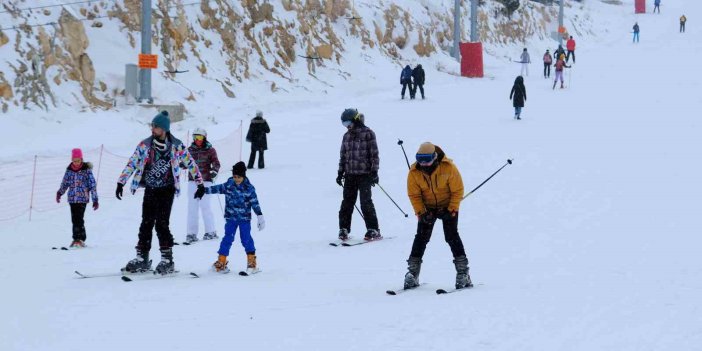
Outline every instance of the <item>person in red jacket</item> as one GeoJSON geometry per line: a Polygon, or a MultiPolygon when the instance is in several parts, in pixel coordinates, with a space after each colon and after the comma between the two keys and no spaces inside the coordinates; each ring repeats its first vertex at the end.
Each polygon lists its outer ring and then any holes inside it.
{"type": "Polygon", "coordinates": [[[574,53],[576,45],[575,41],[571,35],[569,39],[567,42],[567,53],[566,62],[567,64],[572,54],[573,59],[573,63],[575,63],[575,53],[574,53]]]}

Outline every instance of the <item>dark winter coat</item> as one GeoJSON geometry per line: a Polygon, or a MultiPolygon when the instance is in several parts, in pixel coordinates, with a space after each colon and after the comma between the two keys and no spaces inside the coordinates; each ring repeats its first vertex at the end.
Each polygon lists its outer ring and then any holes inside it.
{"type": "Polygon", "coordinates": [[[270,129],[268,124],[266,120],[262,117],[256,117],[251,120],[249,129],[246,137],[246,141],[252,143],[252,149],[259,150],[267,150],[267,133],[270,133],[270,129]]]}
{"type": "Polygon", "coordinates": [[[421,65],[416,65],[418,66],[414,68],[412,72],[412,77],[415,85],[424,85],[425,81],[425,73],[421,65]]]}
{"type": "Polygon", "coordinates": [[[637,24],[636,23],[633,27],[634,34],[635,33],[639,33],[640,29],[639,31],[639,25],[637,24]]]}
{"type": "Polygon", "coordinates": [[[554,59],[557,60],[559,59],[561,54],[564,54],[565,56],[565,51],[563,47],[560,44],[558,48],[554,52],[554,59]]]}
{"type": "Polygon", "coordinates": [[[408,65],[402,70],[401,75],[400,85],[401,84],[407,84],[411,83],[412,74],[413,72],[410,66],[408,65]]]}
{"type": "Polygon", "coordinates": [[[379,166],[379,153],[375,133],[369,128],[361,123],[355,122],[353,127],[344,134],[340,152],[339,171],[348,174],[358,175],[361,174],[370,174],[373,172],[378,172],[379,166]]]}
{"type": "Polygon", "coordinates": [[[513,107],[524,107],[524,104],[527,99],[526,90],[524,85],[522,76],[518,76],[515,81],[510,94],[510,97],[513,101],[513,107]]]}
{"type": "Polygon", "coordinates": [[[224,194],[226,205],[224,216],[227,220],[251,221],[251,209],[258,215],[262,215],[262,213],[254,186],[249,182],[248,178],[244,178],[244,180],[241,184],[237,185],[235,181],[231,177],[224,183],[212,186],[206,188],[206,194],[224,194]]]}
{"type": "MultiPolygon", "coordinates": [[[[195,143],[192,143],[188,150],[196,163],[197,164],[203,180],[204,181],[213,182],[212,171],[218,174],[220,167],[220,163],[216,151],[209,142],[205,139],[202,147],[198,147],[195,143]]],[[[189,182],[194,180],[191,174],[189,174],[189,182]]]]}
{"type": "Polygon", "coordinates": [[[98,202],[98,198],[96,188],[96,183],[92,171],[92,164],[84,162],[78,171],[74,171],[69,164],[65,172],[58,194],[61,196],[68,190],[68,202],[72,204],[75,203],[88,203],[91,196],[94,203],[98,202]]]}

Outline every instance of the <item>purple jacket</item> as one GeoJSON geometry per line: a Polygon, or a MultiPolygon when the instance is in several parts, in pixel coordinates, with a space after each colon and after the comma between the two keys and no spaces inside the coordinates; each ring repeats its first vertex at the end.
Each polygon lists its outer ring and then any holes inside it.
{"type": "Polygon", "coordinates": [[[64,175],[58,194],[61,196],[68,190],[68,203],[88,203],[91,196],[94,203],[98,203],[98,198],[96,188],[96,182],[93,176],[92,170],[92,163],[84,163],[79,171],[74,171],[69,164],[64,175]]]}
{"type": "Polygon", "coordinates": [[[355,124],[353,128],[348,131],[344,134],[340,152],[339,170],[352,175],[369,174],[373,172],[378,172],[379,166],[379,153],[375,133],[369,128],[362,124],[355,124]]]}

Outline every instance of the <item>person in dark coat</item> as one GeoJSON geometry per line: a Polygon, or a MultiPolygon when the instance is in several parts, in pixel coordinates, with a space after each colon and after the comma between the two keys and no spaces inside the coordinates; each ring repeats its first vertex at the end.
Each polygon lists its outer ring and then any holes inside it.
{"type": "Polygon", "coordinates": [[[382,239],[379,229],[378,220],[372,197],[371,187],[379,182],[378,172],[379,168],[379,152],[375,133],[365,125],[363,115],[354,108],[348,108],[341,114],[341,122],[347,130],[342,139],[338,172],[336,183],[343,188],[343,198],[339,212],[339,240],[344,241],[348,240],[351,227],[351,222],[355,204],[359,193],[361,209],[367,230],[364,240],[370,241],[382,239]]]}
{"type": "Polygon", "coordinates": [[[425,73],[420,63],[413,69],[412,73],[413,83],[413,87],[411,90],[411,99],[414,99],[416,94],[417,89],[418,87],[421,93],[422,99],[425,99],[424,90],[423,86],[425,82],[425,73]]]}
{"type": "Polygon", "coordinates": [[[559,44],[558,48],[555,50],[553,56],[553,60],[556,61],[560,58],[561,54],[565,55],[566,53],[564,48],[559,44]]]}
{"type": "Polygon", "coordinates": [[[407,66],[402,70],[400,83],[402,86],[401,96],[403,100],[404,99],[405,93],[408,86],[409,86],[410,94],[412,94],[412,75],[413,71],[409,65],[405,65],[407,66]]]}
{"type": "Polygon", "coordinates": [[[527,99],[526,90],[524,85],[523,76],[518,76],[515,81],[510,94],[510,98],[513,102],[513,106],[515,109],[515,114],[514,119],[520,120],[521,111],[524,106],[524,104],[527,99]]]}
{"type": "Polygon", "coordinates": [[[270,132],[269,126],[263,117],[263,113],[260,110],[256,112],[256,117],[251,120],[250,126],[246,137],[246,141],[251,143],[251,152],[247,167],[250,169],[254,168],[254,164],[257,150],[259,153],[258,169],[264,169],[264,151],[267,150],[267,138],[266,134],[270,132]]]}

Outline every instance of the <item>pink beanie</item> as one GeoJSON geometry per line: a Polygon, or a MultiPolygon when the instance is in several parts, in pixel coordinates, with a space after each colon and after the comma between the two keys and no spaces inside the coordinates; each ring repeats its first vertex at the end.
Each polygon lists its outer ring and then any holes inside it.
{"type": "Polygon", "coordinates": [[[79,148],[74,148],[73,150],[72,148],[71,157],[72,159],[79,158],[82,160],[83,158],[83,154],[81,149],[79,148]]]}

